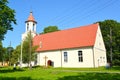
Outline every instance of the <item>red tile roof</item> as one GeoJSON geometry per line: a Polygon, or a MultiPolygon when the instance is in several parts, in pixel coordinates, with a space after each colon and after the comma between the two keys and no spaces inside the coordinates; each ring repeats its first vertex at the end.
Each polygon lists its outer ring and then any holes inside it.
{"type": "Polygon", "coordinates": [[[31,21],[36,22],[32,14],[32,12],[30,12],[30,14],[26,22],[31,21]]]}
{"type": "Polygon", "coordinates": [[[98,28],[98,24],[90,24],[92,25],[83,26],[75,28],[64,30],[54,32],[50,33],[43,34],[35,36],[33,39],[33,43],[34,47],[36,44],[38,47],[37,51],[41,51],[54,50],[66,49],[75,48],[85,47],[90,46],[94,46],[95,41],[96,37],[97,30],[98,28]]]}

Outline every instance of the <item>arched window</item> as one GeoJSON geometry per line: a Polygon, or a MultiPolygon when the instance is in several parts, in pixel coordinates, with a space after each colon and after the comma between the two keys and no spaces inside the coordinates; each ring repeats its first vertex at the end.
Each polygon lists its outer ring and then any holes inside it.
{"type": "Polygon", "coordinates": [[[29,23],[27,23],[27,32],[29,29],[29,23]]]}
{"type": "Polygon", "coordinates": [[[33,32],[34,30],[35,24],[33,24],[33,32]]]}

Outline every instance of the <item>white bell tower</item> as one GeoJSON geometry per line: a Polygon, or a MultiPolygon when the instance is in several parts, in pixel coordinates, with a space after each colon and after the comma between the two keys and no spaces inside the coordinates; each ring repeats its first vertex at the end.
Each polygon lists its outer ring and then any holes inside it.
{"type": "Polygon", "coordinates": [[[36,26],[37,22],[35,20],[33,16],[33,13],[31,11],[30,14],[27,20],[28,21],[25,21],[26,26],[26,30],[24,34],[22,34],[22,39],[23,41],[26,37],[29,31],[30,32],[31,30],[31,35],[34,37],[36,34],[36,26]]]}

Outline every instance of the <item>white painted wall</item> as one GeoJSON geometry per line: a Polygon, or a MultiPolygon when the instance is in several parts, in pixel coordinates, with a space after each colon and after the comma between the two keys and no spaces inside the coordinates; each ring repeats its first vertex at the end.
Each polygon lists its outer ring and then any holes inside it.
{"type": "MultiPolygon", "coordinates": [[[[28,34],[28,32],[26,32],[22,34],[22,41],[24,41],[28,34]]],[[[36,36],[36,33],[35,32],[31,32],[32,37],[36,36]]]]}
{"type": "Polygon", "coordinates": [[[61,67],[61,56],[60,51],[50,51],[46,52],[42,52],[38,53],[37,59],[38,57],[37,61],[38,63],[36,64],[43,66],[45,66],[45,59],[44,58],[45,56],[48,57],[46,63],[47,65],[47,61],[50,60],[54,62],[54,67],[61,67]]]}
{"type": "Polygon", "coordinates": [[[26,32],[29,31],[36,32],[36,23],[32,21],[28,21],[30,22],[26,22],[26,32]],[[27,28],[28,25],[28,30],[27,28]]]}
{"type": "Polygon", "coordinates": [[[25,33],[22,34],[22,41],[24,41],[30,31],[31,31],[31,35],[34,37],[36,34],[36,23],[32,21],[27,22],[25,23],[26,25],[26,29],[25,33]],[[28,30],[27,28],[28,26],[28,30]]]}
{"type": "Polygon", "coordinates": [[[37,60],[38,63],[37,64],[42,66],[45,65],[45,61],[44,57],[47,56],[48,57],[46,62],[46,64],[48,60],[50,60],[54,62],[54,67],[72,67],[70,68],[74,67],[78,68],[83,67],[93,67],[93,52],[92,47],[87,47],[85,48],[70,49],[62,50],[54,51],[42,52],[38,53],[37,60]],[[79,62],[78,59],[78,51],[82,51],[83,53],[83,62],[79,62]],[[67,52],[68,54],[68,62],[64,62],[64,52],[67,52]]]}
{"type": "Polygon", "coordinates": [[[95,67],[104,66],[106,66],[107,60],[106,55],[106,51],[103,39],[101,32],[100,27],[98,27],[96,38],[95,44],[94,47],[95,63],[95,67]]]}
{"type": "Polygon", "coordinates": [[[87,47],[85,48],[73,49],[63,50],[62,53],[63,55],[62,56],[63,57],[62,62],[62,67],[72,67],[70,68],[74,67],[78,68],[83,67],[93,67],[93,60],[92,47],[87,47]],[[82,51],[83,55],[83,62],[79,62],[78,59],[78,51],[82,51]],[[68,62],[64,62],[64,55],[63,53],[65,52],[68,52],[68,62]]]}

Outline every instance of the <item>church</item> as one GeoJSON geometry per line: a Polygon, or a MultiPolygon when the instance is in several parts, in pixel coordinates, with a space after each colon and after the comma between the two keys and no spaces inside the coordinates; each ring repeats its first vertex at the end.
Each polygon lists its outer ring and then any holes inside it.
{"type": "Polygon", "coordinates": [[[36,25],[37,23],[34,18],[31,12],[27,20],[26,22],[25,20],[26,26],[26,31],[22,36],[22,40],[24,40],[24,38],[27,34],[30,30],[31,31],[34,38],[33,39],[33,46],[38,46],[37,51],[36,49],[37,59],[37,65],[44,66],[62,67],[73,68],[93,68],[102,66],[106,66],[107,61],[106,52],[106,51],[102,35],[99,24],[98,23],[82,26],[69,29],[59,31],[43,34],[36,34],[36,25]]]}

